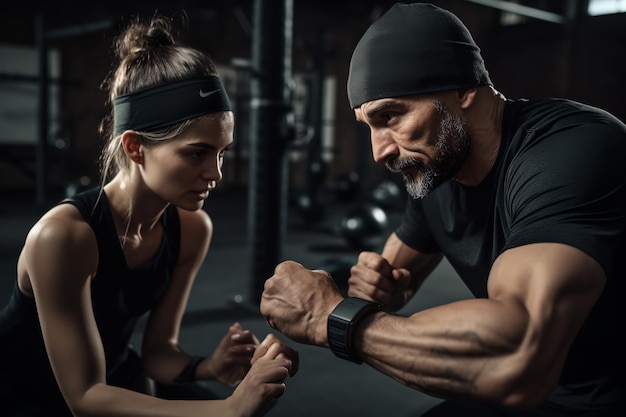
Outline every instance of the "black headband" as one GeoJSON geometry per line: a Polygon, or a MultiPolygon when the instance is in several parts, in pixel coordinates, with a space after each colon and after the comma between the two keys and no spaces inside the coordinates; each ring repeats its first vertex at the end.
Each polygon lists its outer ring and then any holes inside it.
{"type": "Polygon", "coordinates": [[[146,89],[138,92],[117,97],[113,100],[114,116],[114,134],[118,135],[127,130],[139,131],[160,128],[187,120],[205,114],[231,110],[229,99],[220,79],[216,76],[204,76],[176,81],[146,89]]]}

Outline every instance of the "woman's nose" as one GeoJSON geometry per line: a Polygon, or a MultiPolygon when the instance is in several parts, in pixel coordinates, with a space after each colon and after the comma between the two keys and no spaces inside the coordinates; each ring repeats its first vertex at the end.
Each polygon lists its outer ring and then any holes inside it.
{"type": "Polygon", "coordinates": [[[223,176],[222,171],[222,164],[223,162],[221,158],[217,158],[210,161],[207,167],[204,172],[206,179],[210,180],[217,181],[221,180],[223,176]]]}

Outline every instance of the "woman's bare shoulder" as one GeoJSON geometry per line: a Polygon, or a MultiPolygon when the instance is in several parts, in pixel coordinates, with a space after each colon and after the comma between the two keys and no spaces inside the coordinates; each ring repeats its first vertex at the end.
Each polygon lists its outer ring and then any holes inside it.
{"type": "Polygon", "coordinates": [[[27,235],[17,265],[19,287],[26,294],[32,295],[34,285],[51,294],[68,289],[67,285],[79,285],[95,275],[98,262],[98,250],[96,238],[91,228],[84,220],[76,208],[68,203],[53,208],[46,213],[36,222],[27,235]]]}
{"type": "Polygon", "coordinates": [[[69,204],[63,204],[54,207],[44,214],[33,226],[28,233],[24,244],[23,255],[36,254],[37,258],[46,257],[53,257],[61,262],[65,258],[76,260],[86,260],[93,259],[93,252],[97,253],[97,244],[94,232],[84,220],[76,208],[69,204]]]}

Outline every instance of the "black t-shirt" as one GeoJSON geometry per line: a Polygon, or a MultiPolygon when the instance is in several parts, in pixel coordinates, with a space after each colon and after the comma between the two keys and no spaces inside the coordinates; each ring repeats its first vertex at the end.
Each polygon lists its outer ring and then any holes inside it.
{"type": "MultiPolygon", "coordinates": [[[[626,126],[610,114],[599,109],[564,99],[507,101],[504,109],[502,140],[497,161],[485,180],[477,187],[466,187],[452,180],[445,182],[424,199],[408,201],[403,221],[395,232],[406,245],[425,253],[443,253],[475,297],[487,297],[487,279],[494,260],[507,249],[538,242],[556,242],[576,247],[597,260],[607,274],[607,286],[572,345],[561,379],[563,386],[583,385],[594,379],[600,379],[610,385],[623,369],[623,357],[618,340],[622,331],[623,303],[619,299],[622,294],[626,268],[625,232],[626,228],[626,126]]],[[[581,399],[568,398],[562,400],[571,403],[581,399]]]]}

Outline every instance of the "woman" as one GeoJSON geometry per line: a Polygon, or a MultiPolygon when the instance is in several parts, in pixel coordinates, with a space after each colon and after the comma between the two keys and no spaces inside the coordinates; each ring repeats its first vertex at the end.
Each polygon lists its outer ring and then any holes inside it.
{"type": "Polygon", "coordinates": [[[120,63],[105,82],[113,109],[100,128],[108,139],[102,154],[102,185],[63,201],[44,214],[29,232],[18,261],[16,286],[8,304],[0,315],[0,400],[4,416],[253,416],[262,415],[284,391],[284,378],[297,372],[298,354],[270,333],[261,344],[251,332],[234,323],[210,356],[203,358],[190,357],[178,344],[179,329],[192,283],[207,252],[212,233],[212,222],[201,206],[222,176],[221,170],[224,154],[233,141],[234,116],[213,62],[205,54],[174,41],[169,20],[159,16],[146,23],[135,19],[114,43],[120,63]],[[236,387],[228,398],[201,400],[167,401],[154,391],[154,385],[185,387],[196,380],[216,380],[236,387]],[[128,347],[137,319],[148,311],[149,317],[143,337],[141,358],[128,347]]]}

